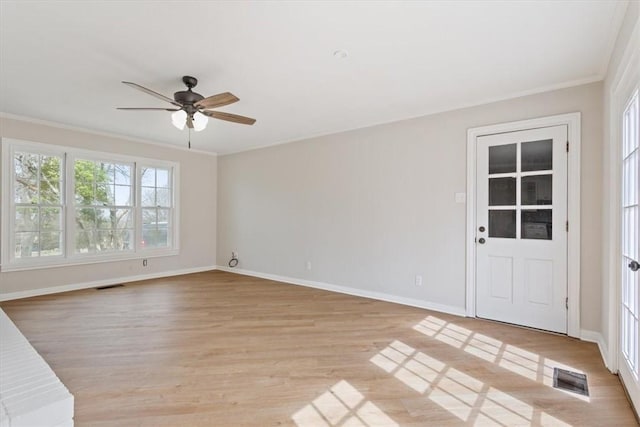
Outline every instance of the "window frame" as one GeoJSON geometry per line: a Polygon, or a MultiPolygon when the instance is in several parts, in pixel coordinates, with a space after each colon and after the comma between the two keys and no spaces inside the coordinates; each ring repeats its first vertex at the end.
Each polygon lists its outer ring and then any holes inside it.
{"type": "Polygon", "coordinates": [[[106,262],[121,261],[178,255],[180,251],[179,244],[179,226],[180,220],[179,187],[180,166],[178,162],[82,149],[64,146],[34,142],[10,138],[0,138],[2,147],[0,161],[2,196],[0,202],[0,228],[2,232],[0,238],[0,271],[4,272],[90,264],[106,262]],[[85,254],[75,254],[76,227],[75,220],[75,175],[74,166],[76,160],[86,160],[132,164],[132,180],[133,238],[134,242],[132,250],[85,254]],[[13,160],[16,152],[25,152],[61,156],[63,161],[63,173],[62,183],[63,189],[62,212],[64,228],[63,233],[62,255],[46,257],[37,257],[20,259],[15,257],[15,200],[14,196],[15,182],[15,165],[13,160]],[[140,202],[141,181],[140,172],[142,166],[146,167],[165,168],[170,170],[171,201],[170,212],[171,222],[168,228],[170,234],[168,247],[152,248],[141,246],[142,228],[142,210],[140,202]]]}

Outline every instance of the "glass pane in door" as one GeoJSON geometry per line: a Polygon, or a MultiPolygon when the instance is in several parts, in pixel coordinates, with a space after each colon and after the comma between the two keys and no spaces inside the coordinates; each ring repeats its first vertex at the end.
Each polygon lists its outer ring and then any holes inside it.
{"type": "Polygon", "coordinates": [[[508,144],[489,147],[489,174],[508,173],[516,172],[517,158],[517,144],[508,144]]]}
{"type": "Polygon", "coordinates": [[[488,233],[489,237],[502,238],[516,238],[516,209],[512,210],[489,210],[489,228],[488,233]]]}
{"type": "Polygon", "coordinates": [[[489,206],[512,206],[516,204],[516,178],[489,178],[489,206]]]}
{"type": "Polygon", "coordinates": [[[553,168],[552,164],[553,140],[546,140],[527,142],[523,142],[521,148],[521,172],[545,170],[552,170],[553,168]]]}
{"type": "Polygon", "coordinates": [[[521,210],[521,239],[529,239],[552,240],[552,209],[546,209],[544,210],[521,210]]]}
{"type": "Polygon", "coordinates": [[[521,178],[521,205],[552,205],[552,175],[547,174],[545,175],[526,176],[521,178]]]}

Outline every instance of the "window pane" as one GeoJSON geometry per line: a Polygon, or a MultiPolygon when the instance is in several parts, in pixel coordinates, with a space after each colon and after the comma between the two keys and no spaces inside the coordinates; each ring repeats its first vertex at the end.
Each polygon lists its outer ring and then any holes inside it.
{"type": "Polygon", "coordinates": [[[133,217],[131,209],[116,209],[116,220],[115,227],[119,229],[129,228],[133,228],[133,217]]]}
{"type": "Polygon", "coordinates": [[[516,238],[516,210],[489,210],[489,237],[504,238],[516,238]]]}
{"type": "Polygon", "coordinates": [[[86,231],[91,230],[96,228],[96,213],[94,208],[81,208],[76,210],[76,218],[75,218],[78,231],[86,231]]]}
{"type": "Polygon", "coordinates": [[[16,207],[15,216],[15,231],[21,232],[30,231],[38,231],[39,227],[39,223],[38,208],[28,207],[16,207]]]}
{"type": "Polygon", "coordinates": [[[156,185],[155,176],[155,169],[153,168],[144,168],[142,169],[141,178],[141,185],[144,186],[149,186],[153,187],[156,185]]]}
{"type": "Polygon", "coordinates": [[[85,160],[76,160],[74,164],[74,174],[76,182],[95,182],[95,164],[93,161],[85,160]]]}
{"type": "Polygon", "coordinates": [[[99,252],[112,251],[118,249],[118,245],[114,235],[112,231],[108,230],[97,230],[96,250],[99,252]]]}
{"type": "Polygon", "coordinates": [[[552,211],[550,208],[545,210],[522,210],[521,215],[521,238],[526,239],[533,239],[552,240],[552,211]]]}
{"type": "Polygon", "coordinates": [[[94,205],[98,206],[102,206],[113,205],[115,202],[113,185],[105,181],[100,180],[106,178],[104,176],[96,175],[96,192],[95,194],[94,205]]]}
{"type": "Polygon", "coordinates": [[[38,172],[39,156],[27,153],[16,153],[14,159],[14,184],[15,188],[14,201],[17,203],[38,203],[38,172]]]}
{"type": "Polygon", "coordinates": [[[95,243],[94,232],[90,230],[85,230],[77,232],[76,237],[76,245],[75,252],[83,254],[95,252],[95,243]]]}
{"type": "Polygon", "coordinates": [[[142,206],[151,207],[155,207],[156,205],[156,192],[155,188],[149,187],[142,187],[141,190],[141,204],[142,206]]]}
{"type": "Polygon", "coordinates": [[[30,203],[38,203],[38,187],[36,182],[29,182],[15,181],[15,188],[14,201],[17,203],[21,203],[25,204],[30,203]]]}
{"type": "Polygon", "coordinates": [[[536,176],[527,176],[521,178],[521,205],[552,205],[552,175],[538,175],[536,176]]]}
{"type": "Polygon", "coordinates": [[[62,169],[62,158],[55,156],[42,156],[40,174],[40,203],[47,204],[61,204],[61,177],[63,176],[62,169]]]}
{"type": "Polygon", "coordinates": [[[148,224],[155,223],[157,220],[157,209],[153,208],[149,209],[148,208],[146,209],[142,209],[142,214],[143,224],[148,224]]]}
{"type": "Polygon", "coordinates": [[[130,165],[120,164],[114,164],[115,172],[115,184],[126,185],[132,185],[131,178],[131,173],[132,169],[130,165]]]}
{"type": "Polygon", "coordinates": [[[113,229],[116,221],[116,210],[109,208],[97,208],[96,211],[96,228],[101,229],[113,229]]]}
{"type": "Polygon", "coordinates": [[[507,173],[516,172],[516,160],[517,144],[508,144],[506,145],[502,145],[489,147],[489,174],[502,173],[507,173]]]}
{"type": "Polygon", "coordinates": [[[142,243],[144,247],[148,248],[168,246],[168,229],[169,211],[166,209],[143,209],[143,239],[142,243]]]}
{"type": "Polygon", "coordinates": [[[15,235],[15,257],[16,259],[32,257],[36,257],[39,255],[38,234],[37,232],[17,232],[15,235]]]}
{"type": "Polygon", "coordinates": [[[49,207],[45,208],[40,208],[40,224],[41,230],[52,231],[59,231],[63,229],[62,224],[62,208],[52,208],[49,207]]]}
{"type": "Polygon", "coordinates": [[[156,191],[156,202],[157,206],[166,207],[170,207],[171,205],[171,190],[167,188],[158,188],[156,191]]]}
{"type": "Polygon", "coordinates": [[[540,140],[542,141],[523,142],[521,148],[521,171],[553,170],[552,163],[552,140],[540,140]]]}
{"type": "Polygon", "coordinates": [[[156,179],[157,181],[156,186],[162,188],[166,188],[170,187],[169,182],[169,170],[167,169],[156,169],[156,179]]]}
{"type": "Polygon", "coordinates": [[[83,205],[93,205],[95,190],[93,182],[88,183],[84,182],[80,182],[76,181],[75,186],[75,200],[76,204],[83,205]]]}
{"type": "Polygon", "coordinates": [[[22,181],[36,182],[38,177],[39,155],[28,153],[16,152],[14,159],[14,163],[15,173],[17,180],[22,181]]]}
{"type": "Polygon", "coordinates": [[[108,186],[115,184],[115,165],[111,163],[100,162],[96,171],[96,182],[103,183],[108,186]]]}
{"type": "Polygon", "coordinates": [[[40,249],[40,256],[57,256],[62,255],[62,234],[59,232],[42,232],[39,239],[40,249]]]}
{"type": "Polygon", "coordinates": [[[166,228],[170,220],[170,210],[168,209],[158,209],[158,217],[157,215],[158,220],[158,224],[166,228]]]}
{"type": "Polygon", "coordinates": [[[120,230],[113,230],[108,232],[106,231],[100,233],[106,233],[103,235],[108,235],[108,242],[103,242],[105,246],[103,250],[126,251],[133,249],[133,230],[129,229],[124,229],[120,230]]]}
{"type": "Polygon", "coordinates": [[[127,206],[131,205],[131,187],[127,186],[117,185],[113,188],[115,188],[115,206],[127,206]]]}
{"type": "Polygon", "coordinates": [[[74,190],[76,203],[84,205],[92,205],[95,198],[95,163],[87,160],[76,160],[74,164],[75,188],[74,190]]]}
{"type": "Polygon", "coordinates": [[[516,178],[489,178],[489,206],[507,206],[516,204],[516,178]]]}

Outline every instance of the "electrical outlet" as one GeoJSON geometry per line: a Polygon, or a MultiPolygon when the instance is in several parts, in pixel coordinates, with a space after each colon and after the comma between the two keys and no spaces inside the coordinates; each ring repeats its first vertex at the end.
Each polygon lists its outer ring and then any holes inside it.
{"type": "Polygon", "coordinates": [[[311,261],[307,261],[306,264],[306,268],[307,270],[311,270],[312,268],[312,266],[311,261]]]}
{"type": "Polygon", "coordinates": [[[419,287],[421,287],[423,283],[423,279],[421,275],[416,275],[415,278],[415,285],[419,287]]]}
{"type": "Polygon", "coordinates": [[[147,259],[143,259],[142,263],[143,267],[147,267],[148,263],[148,260],[147,259]]]}

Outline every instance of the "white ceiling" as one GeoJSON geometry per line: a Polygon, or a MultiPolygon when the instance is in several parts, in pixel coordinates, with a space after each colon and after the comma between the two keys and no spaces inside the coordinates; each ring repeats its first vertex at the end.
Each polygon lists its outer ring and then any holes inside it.
{"type": "Polygon", "coordinates": [[[170,105],[119,83],[123,80],[132,81],[172,97],[173,92],[184,89],[180,77],[186,74],[200,79],[196,91],[206,96],[229,90],[241,100],[220,110],[257,118],[253,127],[210,119],[207,130],[192,134],[192,147],[223,154],[427,114],[553,88],[602,79],[627,3],[616,1],[450,1],[404,2],[358,1],[353,2],[183,1],[0,1],[0,112],[181,146],[186,146],[187,132],[172,127],[169,112],[128,112],[115,110],[115,106],[164,107],[170,105]],[[349,51],[348,59],[338,59],[332,54],[340,48],[349,51]]]}

